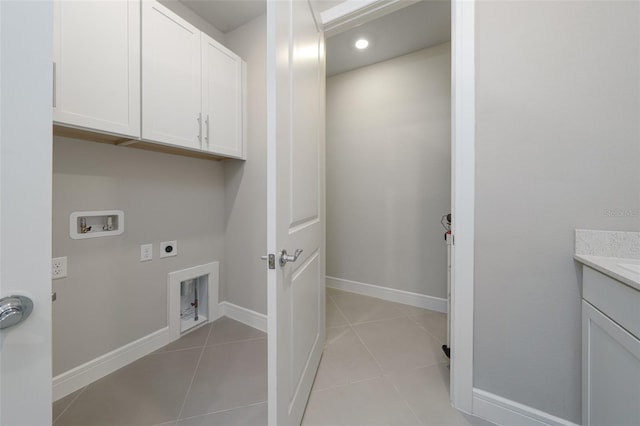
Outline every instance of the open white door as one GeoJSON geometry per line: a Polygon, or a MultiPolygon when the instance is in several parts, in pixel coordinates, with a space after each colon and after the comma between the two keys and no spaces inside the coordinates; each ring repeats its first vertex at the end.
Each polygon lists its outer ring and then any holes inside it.
{"type": "Polygon", "coordinates": [[[325,277],[324,138],[324,37],[308,1],[292,0],[269,0],[267,4],[268,148],[268,253],[275,255],[274,269],[268,269],[268,395],[269,424],[273,426],[300,424],[320,359],[325,337],[325,277]],[[282,265],[283,250],[287,250],[290,261],[282,265]],[[297,250],[303,250],[295,260],[297,250]]]}
{"type": "MultiPolygon", "coordinates": [[[[16,295],[29,297],[33,303],[32,313],[27,319],[8,328],[0,329],[0,425],[6,426],[51,424],[51,244],[52,120],[52,69],[53,3],[45,0],[30,2],[15,0],[1,0],[0,5],[0,298],[16,295]]],[[[0,303],[0,325],[7,325],[21,318],[24,313],[18,304],[0,303]]]]}

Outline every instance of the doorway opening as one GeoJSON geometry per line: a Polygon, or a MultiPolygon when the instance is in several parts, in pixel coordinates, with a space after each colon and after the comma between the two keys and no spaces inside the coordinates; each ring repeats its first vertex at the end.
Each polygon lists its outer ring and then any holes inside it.
{"type": "MultiPolygon", "coordinates": [[[[450,22],[451,26],[451,148],[451,200],[450,209],[453,219],[452,232],[455,237],[455,244],[452,248],[451,328],[452,364],[450,397],[455,408],[467,413],[472,413],[473,339],[473,302],[474,174],[474,30],[475,2],[454,1],[449,4],[451,8],[450,22]]],[[[327,37],[332,37],[355,28],[364,26],[368,22],[417,2],[382,2],[374,0],[363,5],[348,1],[323,15],[327,37]]],[[[389,224],[378,223],[377,232],[388,232],[389,224]]],[[[370,153],[366,149],[361,151],[363,164],[370,153]]],[[[328,273],[331,267],[329,258],[328,273]]],[[[348,257],[342,261],[349,262],[348,257]]]]}

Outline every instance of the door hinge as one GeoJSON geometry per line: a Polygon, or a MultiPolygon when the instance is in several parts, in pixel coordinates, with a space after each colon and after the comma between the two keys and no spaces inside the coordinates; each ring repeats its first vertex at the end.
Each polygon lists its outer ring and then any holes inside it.
{"type": "Polygon", "coordinates": [[[445,240],[448,245],[453,245],[455,242],[455,238],[453,234],[450,231],[445,234],[445,240]]]}
{"type": "Polygon", "coordinates": [[[268,269],[275,269],[276,267],[275,254],[270,254],[262,256],[261,257],[262,260],[267,260],[268,262],[268,269]]]}

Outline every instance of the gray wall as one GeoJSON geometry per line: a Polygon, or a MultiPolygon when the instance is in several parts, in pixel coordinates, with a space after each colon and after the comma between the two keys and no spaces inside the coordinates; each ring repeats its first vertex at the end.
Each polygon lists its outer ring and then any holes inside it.
{"type": "Polygon", "coordinates": [[[438,297],[446,297],[446,250],[440,218],[450,210],[450,44],[446,43],[387,61],[327,78],[327,276],[351,280],[438,297]]]}
{"type": "Polygon", "coordinates": [[[54,376],[167,326],[167,273],[185,268],[223,259],[224,201],[223,166],[216,162],[63,138],[54,138],[53,171],[53,257],[68,256],[68,278],[53,281],[53,290],[57,292],[57,300],[53,305],[53,354],[54,376]],[[119,236],[79,240],[69,238],[69,215],[74,211],[123,209],[125,216],[125,232],[119,236]],[[159,242],[177,239],[178,256],[159,259],[159,242]],[[140,262],[140,244],[153,243],[153,261],[140,262]]]}
{"type": "Polygon", "coordinates": [[[247,63],[247,105],[248,122],[247,131],[247,162],[224,162],[225,192],[225,261],[221,271],[225,285],[221,292],[221,299],[261,313],[267,314],[266,263],[260,260],[260,256],[266,254],[266,57],[266,14],[226,34],[227,46],[243,58],[247,63]]]}
{"type": "MultiPolygon", "coordinates": [[[[54,376],[167,326],[166,281],[168,272],[220,260],[220,301],[226,300],[229,293],[233,303],[261,312],[266,312],[266,289],[264,265],[258,259],[266,247],[266,207],[264,177],[266,164],[263,139],[265,108],[265,25],[262,17],[229,34],[238,49],[237,53],[248,62],[249,102],[248,147],[250,162],[237,161],[215,162],[98,144],[93,142],[54,138],[53,234],[53,256],[68,256],[70,277],[52,282],[59,299],[53,304],[54,376]],[[72,211],[119,209],[125,212],[125,232],[122,236],[75,241],[69,238],[68,225],[69,215],[72,211]],[[177,239],[179,256],[159,259],[159,242],[177,239]],[[150,262],[139,262],[140,244],[153,243],[154,259],[150,262]]],[[[203,31],[226,45],[227,37],[182,4],[174,0],[162,1],[165,5],[203,31]]]]}
{"type": "Polygon", "coordinates": [[[580,424],[581,325],[580,321],[581,275],[573,259],[573,228],[640,231],[640,105],[640,54],[639,2],[600,2],[480,1],[477,7],[476,237],[474,344],[474,386],[580,424]],[[613,217],[607,212],[613,208],[633,212],[629,217],[613,217]]]}

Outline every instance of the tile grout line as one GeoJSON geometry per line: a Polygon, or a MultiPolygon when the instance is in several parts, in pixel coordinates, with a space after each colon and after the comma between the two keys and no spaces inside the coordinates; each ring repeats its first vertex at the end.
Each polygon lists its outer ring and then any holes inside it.
{"type": "Polygon", "coordinates": [[[268,337],[254,337],[256,338],[251,338],[236,340],[229,341],[217,343],[210,345],[205,345],[207,344],[174,349],[161,352],[153,353],[148,355],[155,355],[167,353],[178,352],[196,349],[203,348],[212,347],[216,347],[228,344],[241,343],[254,341],[259,340],[265,339],[268,337]]]}
{"type": "MultiPolygon", "coordinates": [[[[343,312],[339,309],[333,297],[330,293],[326,292],[325,294],[329,297],[330,300],[336,308],[340,314],[344,318],[347,323],[347,325],[350,325],[349,319],[345,316],[343,312]]],[[[325,325],[326,323],[326,310],[327,310],[325,305],[325,325]]]]}
{"type": "MultiPolygon", "coordinates": [[[[352,324],[348,318],[334,302],[337,308],[346,319],[349,324],[349,326],[353,331],[355,335],[371,356],[379,367],[383,378],[388,374],[366,344],[353,325],[366,324],[383,321],[386,321],[399,318],[407,318],[412,323],[416,325],[419,329],[424,330],[421,326],[414,321],[409,313],[402,312],[403,315],[400,317],[378,320],[364,322],[352,324]]],[[[423,424],[415,412],[411,407],[409,403],[399,390],[393,381],[389,380],[390,383],[399,399],[403,401],[404,405],[409,409],[414,418],[419,424],[423,424]]],[[[435,340],[439,342],[439,340],[433,336],[435,340]]],[[[425,368],[424,366],[416,369],[425,368]]],[[[367,380],[359,381],[360,382],[364,382],[367,380]]],[[[427,334],[432,335],[428,331],[427,334]]]]}
{"type": "Polygon", "coordinates": [[[441,344],[445,344],[445,342],[441,341],[436,335],[424,326],[423,325],[418,323],[415,319],[418,315],[409,315],[408,318],[418,326],[418,327],[426,332],[437,341],[437,342],[441,344]]]}
{"type": "Polygon", "coordinates": [[[268,402],[266,401],[260,401],[262,402],[258,402],[239,406],[220,410],[198,415],[183,418],[178,420],[187,420],[206,416],[223,413],[235,410],[246,408],[248,408],[260,405],[265,404],[268,402]]]}
{"type": "MultiPolygon", "coordinates": [[[[391,372],[385,372],[380,363],[360,335],[356,330],[356,326],[360,325],[392,320],[402,318],[406,318],[410,324],[414,326],[421,332],[432,338],[438,344],[442,343],[436,335],[426,327],[417,321],[418,315],[414,315],[410,312],[398,308],[402,313],[401,317],[390,318],[353,323],[349,319],[331,296],[329,296],[340,314],[347,320],[347,325],[354,333],[357,338],[374,360],[379,366],[382,374],[382,378],[388,381],[399,399],[404,402],[405,407],[409,410],[416,424],[424,425],[425,424],[418,416],[416,412],[411,406],[408,400],[403,395],[395,381],[390,379],[391,372]]],[[[346,384],[332,386],[318,391],[318,392],[329,391],[340,388],[347,387],[352,384],[366,382],[377,378],[370,378],[354,382],[350,382],[346,384]]],[[[415,371],[426,368],[431,368],[440,365],[447,364],[449,360],[440,360],[434,362],[434,364],[423,365],[415,368],[409,371],[415,371]]]]}
{"type": "MultiPolygon", "coordinates": [[[[352,323],[337,304],[330,295],[329,295],[339,312],[347,319],[348,325],[352,330],[358,339],[363,345],[367,351],[378,365],[383,376],[388,373],[384,369],[373,353],[356,330],[354,326],[398,319],[401,318],[406,318],[421,331],[425,332],[437,342],[442,343],[436,336],[413,320],[414,315],[402,311],[402,316],[391,318],[352,323]]],[[[448,361],[437,361],[433,364],[428,364],[417,367],[413,370],[429,367],[447,362],[448,361]]],[[[356,381],[351,383],[357,383],[356,381]]]]}
{"type": "Polygon", "coordinates": [[[360,325],[369,324],[384,321],[393,320],[403,318],[409,318],[409,316],[403,313],[402,315],[387,318],[371,320],[361,321],[350,324],[356,326],[360,325]]]}
{"type": "Polygon", "coordinates": [[[54,420],[53,418],[52,424],[56,424],[54,423],[59,420],[62,416],[71,406],[84,392],[91,384],[89,384],[81,389],[80,391],[69,403],[61,412],[54,420]]]}
{"type": "Polygon", "coordinates": [[[368,320],[356,322],[351,322],[349,319],[339,307],[337,303],[329,293],[327,293],[334,303],[340,312],[347,321],[349,325],[356,325],[365,324],[393,319],[404,318],[409,318],[411,315],[403,311],[399,308],[393,305],[394,304],[401,304],[397,302],[392,302],[387,300],[359,294],[360,293],[353,293],[346,291],[339,290],[350,295],[355,295],[360,296],[364,298],[374,299],[380,302],[392,304],[393,308],[399,313],[398,316],[388,318],[368,320]]]}
{"type": "MultiPolygon", "coordinates": [[[[334,304],[338,312],[347,320],[347,324],[358,340],[363,346],[367,352],[372,358],[378,367],[381,375],[377,377],[382,377],[384,371],[381,364],[366,345],[362,339],[353,327],[351,322],[338,305],[333,299],[332,295],[328,295],[334,304]]],[[[346,385],[352,384],[350,380],[346,385]]]]}
{"type": "Polygon", "coordinates": [[[367,346],[354,328],[351,322],[348,317],[344,314],[342,310],[338,305],[333,299],[331,295],[328,296],[331,298],[335,305],[337,310],[343,315],[347,321],[349,327],[353,332],[357,338],[364,347],[365,349],[377,364],[379,369],[380,369],[381,374],[385,374],[381,364],[380,363],[367,346]]]}
{"type": "Polygon", "coordinates": [[[267,339],[267,335],[262,337],[256,337],[229,341],[217,343],[209,345],[205,345],[205,347],[216,347],[229,344],[240,343],[255,341],[260,340],[267,339]]]}
{"type": "MultiPolygon", "coordinates": [[[[418,323],[415,318],[419,315],[413,315],[413,314],[402,311],[400,316],[374,320],[364,321],[352,323],[347,319],[349,326],[357,326],[398,319],[403,318],[407,319],[420,330],[426,333],[430,337],[434,339],[438,344],[444,344],[436,335],[423,325],[418,323]]],[[[336,306],[337,308],[337,303],[334,302],[336,306]]],[[[341,311],[342,315],[346,317],[341,311]]],[[[396,302],[390,302],[393,303],[398,303],[396,302]]],[[[399,308],[395,308],[399,310],[399,308]]],[[[354,330],[355,333],[355,327],[354,330]]]]}
{"type": "Polygon", "coordinates": [[[181,417],[189,395],[194,381],[200,364],[207,346],[206,345],[213,330],[213,326],[211,324],[208,335],[207,333],[207,338],[205,339],[205,343],[201,350],[201,352],[195,367],[193,374],[182,403],[178,416],[176,420],[175,425],[177,425],[181,417]]]}
{"type": "Polygon", "coordinates": [[[420,425],[424,425],[424,424],[420,419],[416,413],[407,399],[403,397],[402,393],[400,391],[396,385],[393,381],[394,380],[390,380],[389,382],[396,392],[396,393],[399,397],[401,399],[412,414],[414,418],[420,425]]]}
{"type": "MultiPolygon", "coordinates": [[[[379,367],[381,374],[379,377],[385,378],[385,371],[378,359],[377,359],[353,326],[359,323],[352,324],[348,317],[347,317],[333,300],[331,296],[330,297],[338,310],[347,320],[349,327],[354,333],[357,338],[379,367]]],[[[419,424],[423,424],[408,402],[403,396],[393,381],[389,380],[389,382],[393,388],[397,396],[409,410],[413,417],[419,424]]],[[[402,316],[396,318],[406,318],[421,329],[421,327],[412,320],[409,314],[402,312],[402,316]]],[[[346,386],[352,384],[365,382],[369,380],[375,380],[377,377],[354,382],[349,382],[346,386]]],[[[380,321],[386,321],[384,320],[375,320],[377,321],[372,321],[360,323],[358,324],[370,323],[380,321]]],[[[395,317],[390,319],[396,319],[395,317]]],[[[334,387],[338,388],[339,386],[334,387]]]]}
{"type": "Polygon", "coordinates": [[[342,384],[336,384],[320,389],[316,389],[312,391],[316,392],[320,392],[329,391],[337,389],[349,387],[351,385],[364,383],[378,379],[379,379],[384,376],[374,376],[376,377],[371,377],[350,382],[342,384]]]}

